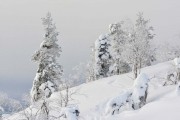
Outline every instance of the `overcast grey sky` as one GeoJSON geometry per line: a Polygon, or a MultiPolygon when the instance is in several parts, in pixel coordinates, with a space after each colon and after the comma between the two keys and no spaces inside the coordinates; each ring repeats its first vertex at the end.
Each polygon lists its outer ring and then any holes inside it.
{"type": "Polygon", "coordinates": [[[52,13],[52,16],[59,32],[60,32],[59,43],[62,47],[63,51],[60,61],[64,67],[65,73],[69,73],[72,67],[80,62],[86,62],[89,56],[90,48],[91,44],[96,40],[101,33],[108,33],[108,24],[127,18],[134,20],[136,19],[136,14],[140,11],[144,12],[144,17],[151,20],[151,25],[154,26],[156,35],[155,41],[160,42],[171,39],[174,36],[180,34],[180,4],[179,0],[0,0],[0,42],[1,40],[0,49],[0,91],[6,92],[11,96],[17,98],[21,96],[21,94],[30,90],[38,65],[30,61],[32,55],[38,48],[43,39],[43,33],[44,35],[43,27],[41,23],[41,18],[45,16],[48,11],[52,13]]]}

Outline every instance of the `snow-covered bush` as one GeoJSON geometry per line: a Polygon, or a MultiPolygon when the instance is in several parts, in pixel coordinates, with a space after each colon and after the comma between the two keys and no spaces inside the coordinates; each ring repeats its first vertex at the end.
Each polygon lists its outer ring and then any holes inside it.
{"type": "Polygon", "coordinates": [[[173,61],[174,65],[173,63],[173,67],[174,69],[169,71],[167,74],[167,76],[166,80],[163,85],[164,86],[168,85],[172,85],[177,84],[180,80],[180,58],[175,58],[173,61]]]}
{"type": "Polygon", "coordinates": [[[65,119],[63,120],[78,120],[78,118],[80,113],[78,108],[76,107],[65,107],[67,108],[62,108],[60,114],[60,119],[61,117],[65,119]]]}
{"type": "Polygon", "coordinates": [[[177,78],[176,80],[177,73],[175,73],[172,71],[169,73],[167,73],[166,78],[163,84],[163,86],[170,85],[178,84],[177,83],[177,78]]]}
{"type": "Polygon", "coordinates": [[[146,103],[146,101],[148,93],[148,85],[149,79],[147,75],[143,73],[141,73],[141,75],[140,73],[134,82],[133,89],[133,90],[131,98],[132,106],[133,109],[138,109],[145,105],[146,103]]]}
{"type": "Polygon", "coordinates": [[[119,112],[121,108],[122,107],[126,105],[127,103],[127,101],[128,103],[132,94],[132,92],[130,91],[125,91],[123,92],[118,96],[114,98],[111,99],[107,104],[105,110],[105,114],[108,115],[113,115],[119,113],[119,112]]]}
{"type": "Polygon", "coordinates": [[[96,40],[95,45],[95,69],[96,79],[105,78],[103,77],[108,77],[109,69],[109,68],[111,64],[111,57],[109,49],[110,45],[109,35],[105,34],[107,35],[100,35],[98,39],[96,40]]]}
{"type": "Polygon", "coordinates": [[[45,28],[46,33],[45,34],[44,41],[41,43],[40,48],[32,57],[32,60],[38,63],[39,64],[35,79],[34,78],[33,86],[31,90],[31,95],[32,101],[36,101],[42,98],[43,97],[50,97],[53,92],[58,90],[58,85],[60,84],[61,80],[62,73],[62,69],[61,65],[58,64],[56,59],[60,56],[61,48],[56,42],[58,41],[57,36],[58,36],[58,32],[56,32],[56,29],[55,24],[52,23],[51,13],[48,13],[46,18],[43,18],[43,24],[45,28]]]}

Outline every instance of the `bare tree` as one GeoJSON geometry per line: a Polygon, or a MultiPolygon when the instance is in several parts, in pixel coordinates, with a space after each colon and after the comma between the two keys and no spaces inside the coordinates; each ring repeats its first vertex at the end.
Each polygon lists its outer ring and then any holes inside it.
{"type": "Polygon", "coordinates": [[[72,105],[71,102],[74,101],[73,97],[71,96],[78,94],[78,89],[75,89],[71,88],[70,90],[70,86],[67,81],[65,85],[64,83],[61,87],[62,90],[57,93],[58,97],[55,101],[57,105],[58,106],[63,107],[67,107],[72,105]]]}
{"type": "Polygon", "coordinates": [[[95,47],[94,44],[91,48],[90,59],[88,63],[87,62],[87,67],[86,70],[87,68],[86,77],[86,82],[96,81],[94,80],[96,80],[95,71],[95,47]]]}

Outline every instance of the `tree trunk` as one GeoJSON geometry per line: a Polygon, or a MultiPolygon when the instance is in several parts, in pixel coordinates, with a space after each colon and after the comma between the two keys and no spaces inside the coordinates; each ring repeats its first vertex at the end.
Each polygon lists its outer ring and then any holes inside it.
{"type": "Polygon", "coordinates": [[[177,80],[179,83],[180,79],[180,69],[178,69],[177,72],[177,80]]]}
{"type": "Polygon", "coordinates": [[[138,74],[138,71],[137,62],[134,66],[133,70],[134,76],[135,80],[136,79],[138,74]]]}

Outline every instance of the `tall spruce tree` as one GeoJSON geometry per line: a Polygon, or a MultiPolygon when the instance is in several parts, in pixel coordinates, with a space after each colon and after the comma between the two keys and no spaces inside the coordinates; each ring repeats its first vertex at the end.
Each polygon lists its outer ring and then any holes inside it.
{"type": "Polygon", "coordinates": [[[99,39],[96,40],[95,45],[95,73],[96,79],[107,77],[108,77],[109,72],[109,68],[111,64],[111,57],[109,49],[110,45],[109,35],[105,34],[107,35],[101,35],[100,34],[99,39]]]}
{"type": "Polygon", "coordinates": [[[59,85],[61,81],[62,72],[62,66],[57,63],[57,58],[60,56],[61,48],[57,43],[58,39],[57,40],[58,33],[56,30],[55,24],[52,23],[52,20],[51,15],[49,12],[46,17],[42,19],[44,27],[45,27],[45,32],[44,41],[41,43],[40,48],[38,51],[36,51],[32,58],[33,61],[38,63],[38,68],[35,79],[34,79],[32,88],[31,93],[31,95],[32,101],[36,101],[44,97],[46,98],[50,97],[53,92],[58,90],[58,85],[59,85]]]}

